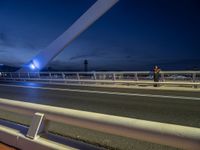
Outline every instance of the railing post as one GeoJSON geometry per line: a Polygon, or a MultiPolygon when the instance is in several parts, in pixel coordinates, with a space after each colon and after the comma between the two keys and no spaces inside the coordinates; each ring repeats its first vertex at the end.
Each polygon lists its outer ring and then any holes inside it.
{"type": "Polygon", "coordinates": [[[49,74],[49,78],[52,79],[52,76],[50,71],[49,74]]]}
{"type": "Polygon", "coordinates": [[[95,72],[93,73],[94,79],[95,81],[96,79],[96,73],[95,72]]]}
{"type": "Polygon", "coordinates": [[[138,81],[138,74],[136,73],[134,74],[135,78],[135,81],[138,81]]]}
{"type": "Polygon", "coordinates": [[[195,82],[196,82],[196,73],[193,73],[192,76],[192,81],[195,82]]]}
{"type": "Polygon", "coordinates": [[[80,80],[80,77],[78,72],[77,75],[77,80],[80,80]]]}
{"type": "Polygon", "coordinates": [[[12,80],[12,73],[10,71],[9,75],[10,73],[10,77],[12,80]]]}
{"type": "Polygon", "coordinates": [[[2,76],[5,81],[6,79],[5,73],[2,73],[2,76]]]}
{"type": "Polygon", "coordinates": [[[40,80],[40,72],[38,72],[38,77],[40,80]]]}
{"type": "Polygon", "coordinates": [[[113,78],[114,82],[116,79],[116,75],[117,74],[113,73],[113,78]]]}
{"type": "Polygon", "coordinates": [[[50,71],[49,74],[49,82],[52,82],[53,78],[52,80],[52,75],[50,71]]]}
{"type": "Polygon", "coordinates": [[[12,72],[11,74],[11,79],[15,81],[16,80],[12,72]]]}
{"type": "MultiPolygon", "coordinates": [[[[196,73],[193,73],[192,76],[192,82],[196,82],[196,73]]],[[[193,88],[198,88],[198,85],[194,85],[193,88]]]]}
{"type": "Polygon", "coordinates": [[[62,79],[65,80],[65,75],[62,71],[62,79]]]}
{"type": "Polygon", "coordinates": [[[161,81],[164,82],[165,81],[164,74],[165,73],[161,73],[161,81]]]}
{"type": "Polygon", "coordinates": [[[27,74],[29,79],[30,79],[30,76],[29,71],[27,74]]]}

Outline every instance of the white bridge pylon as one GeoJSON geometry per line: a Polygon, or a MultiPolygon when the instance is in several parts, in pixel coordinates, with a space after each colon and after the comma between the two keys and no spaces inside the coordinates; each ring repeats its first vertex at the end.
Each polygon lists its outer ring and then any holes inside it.
{"type": "Polygon", "coordinates": [[[60,36],[47,47],[34,57],[20,69],[19,68],[19,72],[25,72],[30,71],[30,72],[34,71],[39,71],[42,69],[54,58],[65,48],[83,32],[97,20],[102,16],[118,2],[120,0],[97,0],[87,11],[60,36]]]}

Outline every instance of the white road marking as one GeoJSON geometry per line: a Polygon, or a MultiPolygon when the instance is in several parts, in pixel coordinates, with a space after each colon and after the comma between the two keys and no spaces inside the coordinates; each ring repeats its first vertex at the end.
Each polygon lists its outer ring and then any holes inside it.
{"type": "Polygon", "coordinates": [[[191,100],[200,101],[200,98],[196,97],[192,97],[178,96],[173,96],[161,95],[147,94],[131,93],[114,92],[99,91],[89,90],[73,89],[66,89],[58,88],[42,87],[27,86],[19,85],[12,85],[4,84],[0,84],[0,86],[14,87],[25,88],[37,89],[46,90],[63,91],[74,92],[85,93],[102,94],[114,95],[125,96],[133,96],[144,97],[161,98],[179,99],[186,100],[191,100]]]}

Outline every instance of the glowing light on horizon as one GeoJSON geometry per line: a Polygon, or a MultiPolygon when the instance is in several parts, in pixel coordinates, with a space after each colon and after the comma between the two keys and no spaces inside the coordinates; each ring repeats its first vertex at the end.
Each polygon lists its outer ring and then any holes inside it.
{"type": "Polygon", "coordinates": [[[30,66],[29,66],[32,70],[36,69],[35,65],[34,64],[30,64],[30,66]]]}
{"type": "Polygon", "coordinates": [[[34,70],[39,69],[39,65],[38,61],[35,60],[31,61],[31,62],[29,66],[30,69],[34,70]]]}

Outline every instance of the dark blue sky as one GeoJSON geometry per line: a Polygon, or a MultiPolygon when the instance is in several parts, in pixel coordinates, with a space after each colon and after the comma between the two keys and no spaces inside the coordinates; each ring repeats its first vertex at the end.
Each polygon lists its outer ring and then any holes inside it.
{"type": "MultiPolygon", "coordinates": [[[[104,16],[85,32],[49,64],[53,67],[78,70],[83,69],[83,60],[88,58],[90,70],[150,70],[153,65],[157,64],[164,70],[179,70],[192,69],[196,67],[200,68],[200,0],[120,0],[120,2],[115,6],[104,16]]],[[[62,33],[81,15],[96,1],[94,0],[0,0],[0,63],[9,65],[20,66],[26,62],[49,44],[62,33]]]]}

